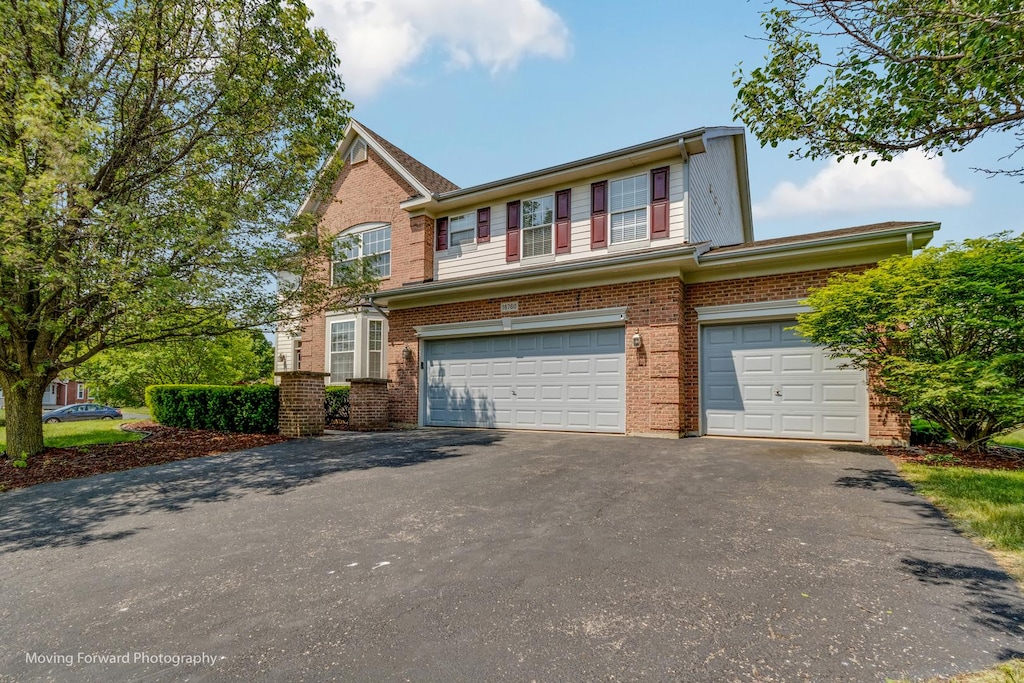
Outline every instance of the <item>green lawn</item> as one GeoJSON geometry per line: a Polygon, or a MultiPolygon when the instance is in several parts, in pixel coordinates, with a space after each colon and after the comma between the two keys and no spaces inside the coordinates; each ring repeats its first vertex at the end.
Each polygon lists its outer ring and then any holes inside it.
{"type": "Polygon", "coordinates": [[[994,439],[995,442],[1003,445],[1012,446],[1020,448],[1024,448],[1024,429],[1022,429],[994,439]]]}
{"type": "Polygon", "coordinates": [[[1011,471],[949,467],[938,467],[915,464],[901,464],[900,471],[922,494],[947,513],[958,527],[990,548],[1003,566],[1019,581],[1024,583],[1024,470],[1011,471]]]}
{"type": "MultiPolygon", "coordinates": [[[[1024,660],[1014,659],[995,666],[986,670],[967,674],[963,674],[949,678],[942,677],[929,679],[927,683],[1024,683],[1024,660]]],[[[896,683],[910,683],[903,680],[895,681],[886,678],[887,682],[896,683]]]]}
{"type": "MultiPolygon", "coordinates": [[[[122,421],[112,420],[92,420],[78,422],[47,424],[43,425],[44,444],[48,447],[58,447],[56,448],[106,444],[138,440],[142,438],[143,434],[132,432],[126,432],[119,429],[120,425],[131,420],[122,421]]],[[[6,432],[5,427],[0,427],[0,451],[5,450],[6,432]]]]}

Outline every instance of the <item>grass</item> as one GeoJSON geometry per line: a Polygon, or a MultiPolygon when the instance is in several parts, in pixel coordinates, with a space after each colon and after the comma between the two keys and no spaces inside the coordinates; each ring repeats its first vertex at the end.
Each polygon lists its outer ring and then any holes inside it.
{"type": "MultiPolygon", "coordinates": [[[[937,678],[929,679],[928,683],[1024,683],[1024,660],[1016,659],[995,666],[982,671],[959,675],[951,678],[937,678]]],[[[891,679],[886,679],[892,683],[904,683],[904,681],[895,681],[891,679]]]]}
{"type": "Polygon", "coordinates": [[[956,467],[936,467],[925,465],[905,463],[900,465],[900,471],[924,496],[947,513],[953,522],[964,532],[992,550],[997,560],[1016,580],[1024,584],[1024,470],[997,470],[956,467]]]}
{"type": "MultiPolygon", "coordinates": [[[[43,424],[44,445],[48,447],[61,448],[107,444],[139,440],[144,435],[133,432],[126,432],[119,429],[120,425],[131,420],[124,421],[106,420],[92,420],[88,421],[50,424],[43,424]]],[[[0,426],[0,451],[4,450],[6,441],[6,429],[0,426]]]]}
{"type": "Polygon", "coordinates": [[[1024,429],[1021,429],[996,438],[993,440],[998,444],[1020,448],[1024,448],[1024,429]]]}

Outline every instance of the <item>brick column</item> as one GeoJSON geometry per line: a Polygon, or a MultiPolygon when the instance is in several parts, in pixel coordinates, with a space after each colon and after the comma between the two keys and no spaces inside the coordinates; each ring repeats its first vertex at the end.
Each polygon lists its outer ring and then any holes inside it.
{"type": "Polygon", "coordinates": [[[274,373],[280,379],[279,392],[279,434],[288,437],[310,437],[323,435],[325,420],[325,386],[324,379],[329,373],[306,371],[284,371],[274,373]]]}
{"type": "Polygon", "coordinates": [[[351,379],[349,396],[350,408],[349,429],[355,431],[364,431],[383,430],[388,428],[388,380],[377,378],[364,378],[362,379],[351,379]]]}

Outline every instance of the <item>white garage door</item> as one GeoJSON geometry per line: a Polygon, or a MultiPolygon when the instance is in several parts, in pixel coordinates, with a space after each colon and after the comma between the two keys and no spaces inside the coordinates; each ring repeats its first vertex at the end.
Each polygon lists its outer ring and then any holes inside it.
{"type": "Polygon", "coordinates": [[[425,424],[435,426],[490,427],[593,432],[625,432],[625,328],[604,329],[496,336],[461,339],[430,340],[425,343],[425,424]]]}
{"type": "Polygon", "coordinates": [[[841,367],[843,361],[830,359],[824,349],[811,345],[805,338],[783,328],[794,325],[794,321],[703,326],[701,353],[702,395],[706,433],[714,435],[756,436],[854,441],[865,441],[867,434],[867,394],[864,371],[841,367]]]}

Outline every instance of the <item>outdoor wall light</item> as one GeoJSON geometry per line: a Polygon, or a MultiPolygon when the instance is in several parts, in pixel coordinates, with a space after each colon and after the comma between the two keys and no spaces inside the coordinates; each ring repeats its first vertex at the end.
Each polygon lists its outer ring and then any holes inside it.
{"type": "Polygon", "coordinates": [[[402,353],[403,359],[407,362],[412,360],[413,354],[411,348],[408,346],[404,346],[402,353]]]}
{"type": "Polygon", "coordinates": [[[638,330],[632,337],[632,347],[638,349],[642,347],[642,339],[641,335],[638,330]]]}

